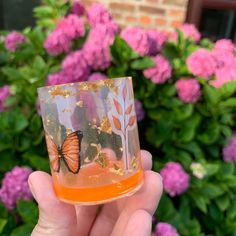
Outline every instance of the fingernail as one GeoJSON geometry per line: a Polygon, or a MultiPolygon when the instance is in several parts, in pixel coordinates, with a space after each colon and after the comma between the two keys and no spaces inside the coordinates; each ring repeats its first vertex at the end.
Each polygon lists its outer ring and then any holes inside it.
{"type": "Polygon", "coordinates": [[[31,192],[35,200],[37,201],[36,197],[35,196],[33,185],[31,182],[30,177],[30,175],[28,179],[28,184],[31,192]]]}
{"type": "Polygon", "coordinates": [[[142,151],[146,157],[150,158],[151,160],[152,158],[152,154],[149,152],[145,150],[142,150],[142,151]]]}

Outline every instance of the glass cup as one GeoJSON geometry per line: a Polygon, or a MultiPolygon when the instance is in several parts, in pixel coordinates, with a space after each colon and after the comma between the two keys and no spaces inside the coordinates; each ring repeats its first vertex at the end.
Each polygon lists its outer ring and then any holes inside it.
{"type": "Polygon", "coordinates": [[[50,163],[54,189],[58,198],[63,201],[75,204],[91,205],[98,204],[117,199],[121,197],[132,195],[141,187],[143,180],[143,172],[141,164],[139,140],[134,104],[133,90],[132,85],[132,79],[128,77],[126,78],[120,78],[67,84],[43,87],[38,89],[41,111],[50,163]]]}

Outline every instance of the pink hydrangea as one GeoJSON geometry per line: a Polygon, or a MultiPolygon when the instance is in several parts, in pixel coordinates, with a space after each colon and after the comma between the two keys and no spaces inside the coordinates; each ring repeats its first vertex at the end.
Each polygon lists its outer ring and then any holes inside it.
{"type": "Polygon", "coordinates": [[[219,50],[227,51],[233,53],[235,50],[235,46],[232,42],[231,40],[227,39],[223,39],[216,41],[214,48],[214,49],[219,50]]]}
{"type": "Polygon", "coordinates": [[[77,39],[75,38],[83,37],[85,34],[85,29],[83,21],[77,16],[73,14],[70,14],[59,22],[55,30],[50,33],[48,37],[44,43],[45,48],[49,54],[54,56],[58,55],[62,53],[66,53],[70,51],[71,44],[72,40],[77,39]]]}
{"type": "Polygon", "coordinates": [[[108,11],[103,4],[95,3],[88,9],[87,14],[87,16],[88,22],[92,28],[96,27],[96,26],[101,24],[105,26],[114,33],[117,33],[119,29],[118,25],[114,22],[111,15],[108,11]]]}
{"type": "Polygon", "coordinates": [[[32,171],[31,169],[24,167],[20,167],[16,166],[10,171],[5,174],[3,179],[2,182],[2,186],[0,190],[0,198],[3,203],[7,209],[13,209],[16,205],[17,200],[23,199],[24,200],[28,200],[32,199],[32,195],[29,188],[28,183],[28,177],[32,171]]]}
{"type": "Polygon", "coordinates": [[[164,222],[161,222],[157,224],[156,227],[155,231],[154,236],[179,236],[178,232],[177,231],[173,226],[169,224],[164,222]]]}
{"type": "Polygon", "coordinates": [[[234,134],[230,139],[226,145],[223,149],[223,159],[226,161],[232,161],[236,163],[236,134],[234,134]]]}
{"type": "Polygon", "coordinates": [[[101,73],[97,72],[98,73],[94,73],[89,76],[88,81],[90,81],[103,80],[107,79],[106,75],[105,75],[101,73]]]}
{"type": "Polygon", "coordinates": [[[168,34],[165,32],[163,32],[153,29],[149,30],[148,30],[149,44],[149,55],[154,56],[159,52],[160,52],[163,46],[166,42],[168,39],[168,34]]]}
{"type": "Polygon", "coordinates": [[[137,121],[142,121],[144,118],[145,114],[142,103],[138,100],[136,98],[134,102],[135,106],[135,110],[137,119],[137,121]]]}
{"type": "Polygon", "coordinates": [[[145,77],[151,79],[153,83],[160,84],[162,84],[166,82],[171,76],[171,66],[167,59],[160,55],[155,56],[153,59],[155,63],[155,66],[147,69],[143,72],[145,77]]]}
{"type": "Polygon", "coordinates": [[[25,36],[20,33],[19,33],[15,31],[14,31],[10,33],[9,33],[6,37],[4,41],[5,48],[12,52],[15,52],[18,46],[26,41],[26,40],[25,36]]]}
{"type": "Polygon", "coordinates": [[[180,164],[175,162],[168,162],[165,166],[165,167],[161,169],[160,173],[163,179],[163,186],[165,191],[172,197],[176,196],[181,194],[187,190],[189,186],[189,179],[190,181],[189,175],[188,175],[180,164]]]}
{"type": "Polygon", "coordinates": [[[81,2],[79,0],[75,0],[73,3],[71,10],[71,13],[76,15],[80,16],[84,15],[85,11],[85,9],[81,2]]]}
{"type": "Polygon", "coordinates": [[[199,99],[201,95],[200,85],[196,79],[181,79],[177,81],[175,85],[176,87],[179,98],[185,103],[196,103],[199,99]]]}
{"type": "Polygon", "coordinates": [[[48,79],[47,77],[46,85],[49,86],[61,84],[63,84],[67,83],[67,78],[66,74],[62,71],[60,71],[60,72],[52,74],[49,74],[48,79]]]}
{"type": "Polygon", "coordinates": [[[187,65],[189,70],[193,75],[205,78],[207,79],[215,73],[216,67],[216,62],[211,52],[205,49],[199,49],[190,55],[187,60],[187,65]]]}
{"type": "Polygon", "coordinates": [[[94,29],[93,27],[90,32],[87,40],[83,48],[84,56],[87,61],[87,62],[92,69],[97,70],[103,70],[110,66],[110,62],[111,64],[110,45],[113,43],[115,34],[103,25],[99,24],[101,25],[97,25],[94,29]]]}
{"type": "Polygon", "coordinates": [[[150,51],[150,40],[146,30],[139,27],[128,27],[123,30],[122,31],[120,35],[122,39],[124,39],[127,43],[133,50],[137,52],[142,56],[148,55],[150,51]]]}
{"type": "MultiPolygon", "coordinates": [[[[184,24],[178,29],[184,33],[185,37],[191,39],[196,42],[200,42],[199,41],[201,37],[201,34],[200,33],[195,26],[196,25],[186,23],[184,24]]],[[[175,31],[174,35],[174,39],[177,39],[177,34],[175,31]]]]}
{"type": "Polygon", "coordinates": [[[10,87],[6,85],[2,87],[0,87],[0,112],[2,112],[4,108],[4,103],[6,100],[10,95],[10,87]]]}
{"type": "Polygon", "coordinates": [[[85,81],[87,80],[90,73],[90,68],[84,56],[84,52],[82,50],[78,50],[69,54],[64,60],[62,63],[63,73],[58,75],[60,76],[64,76],[66,82],[69,83],[74,82],[85,81]]]}

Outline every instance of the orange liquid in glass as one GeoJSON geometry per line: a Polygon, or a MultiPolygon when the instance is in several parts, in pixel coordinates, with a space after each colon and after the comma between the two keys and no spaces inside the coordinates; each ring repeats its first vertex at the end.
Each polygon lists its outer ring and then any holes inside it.
{"type": "Polygon", "coordinates": [[[55,192],[60,200],[73,203],[84,204],[90,205],[88,204],[100,203],[119,198],[130,194],[135,192],[141,186],[143,179],[143,170],[141,169],[136,170],[132,173],[121,175],[117,175],[117,173],[111,172],[109,168],[102,168],[95,164],[90,164],[86,166],[81,168],[79,173],[76,177],[71,174],[65,177],[53,174],[53,180],[55,192]]]}

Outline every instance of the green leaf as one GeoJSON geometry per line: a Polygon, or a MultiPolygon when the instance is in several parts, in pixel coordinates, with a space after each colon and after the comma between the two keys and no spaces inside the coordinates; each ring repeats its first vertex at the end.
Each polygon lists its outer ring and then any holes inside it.
{"type": "Polygon", "coordinates": [[[188,151],[194,155],[197,160],[203,158],[204,156],[204,154],[201,148],[198,144],[197,142],[190,142],[188,143],[182,143],[178,145],[181,148],[188,151]]]}
{"type": "Polygon", "coordinates": [[[30,223],[35,224],[37,223],[38,215],[38,208],[34,201],[27,201],[19,200],[17,203],[17,208],[18,212],[20,215],[22,219],[25,223],[30,223]]]}
{"type": "Polygon", "coordinates": [[[10,235],[11,236],[30,236],[32,231],[34,227],[34,225],[30,224],[26,224],[22,225],[14,229],[10,235]]]}
{"type": "Polygon", "coordinates": [[[212,218],[213,218],[216,223],[221,223],[223,219],[223,217],[224,217],[222,212],[219,210],[217,206],[214,205],[216,204],[211,204],[209,207],[209,214],[211,217],[212,218]]]}
{"type": "Polygon", "coordinates": [[[2,231],[3,231],[6,224],[7,224],[7,220],[5,219],[0,218],[0,233],[2,233],[2,231]]]}
{"type": "Polygon", "coordinates": [[[219,103],[220,99],[220,95],[218,90],[212,86],[205,84],[203,88],[203,93],[206,100],[206,101],[212,105],[215,105],[219,103]]]}
{"type": "Polygon", "coordinates": [[[219,187],[219,186],[209,183],[205,185],[201,190],[201,194],[210,199],[213,199],[222,195],[223,193],[224,195],[224,190],[219,187]]]}
{"type": "Polygon", "coordinates": [[[178,121],[182,121],[188,118],[192,115],[194,108],[192,104],[185,104],[179,107],[176,107],[174,110],[174,118],[178,121]]]}
{"type": "Polygon", "coordinates": [[[230,201],[229,196],[225,195],[223,196],[222,196],[218,198],[215,200],[216,204],[219,208],[221,211],[225,211],[229,206],[230,205],[230,201]]]}
{"type": "Polygon", "coordinates": [[[128,69],[128,66],[125,64],[117,66],[112,67],[114,66],[109,67],[107,74],[109,78],[113,78],[122,77],[126,76],[126,73],[128,69]]]}
{"type": "Polygon", "coordinates": [[[167,42],[164,46],[162,51],[164,56],[171,61],[174,59],[172,58],[179,58],[180,54],[179,50],[178,49],[174,43],[167,42]]]}
{"type": "Polygon", "coordinates": [[[236,98],[230,98],[220,103],[220,107],[222,108],[231,107],[236,107],[236,98]]]}
{"type": "Polygon", "coordinates": [[[9,81],[13,81],[20,80],[22,78],[18,70],[19,69],[16,69],[12,67],[4,67],[1,69],[3,73],[4,74],[8,77],[9,81]]]}
{"type": "Polygon", "coordinates": [[[233,175],[235,170],[235,166],[233,162],[224,162],[226,163],[222,163],[219,175],[225,177],[223,176],[229,175],[229,176],[233,175]]]}
{"type": "Polygon", "coordinates": [[[228,98],[232,96],[236,91],[236,81],[230,81],[224,84],[218,89],[220,93],[222,98],[228,98]]]}
{"type": "Polygon", "coordinates": [[[218,172],[220,168],[220,164],[216,163],[208,163],[204,165],[204,167],[206,170],[208,176],[212,176],[216,174],[218,172]]]}
{"type": "Polygon", "coordinates": [[[206,214],[207,212],[207,199],[202,196],[201,195],[192,193],[191,196],[193,199],[194,204],[203,212],[206,214]]]}
{"type": "Polygon", "coordinates": [[[135,60],[132,62],[131,63],[131,68],[135,70],[142,70],[155,66],[155,62],[149,57],[143,57],[143,58],[135,60]]]}

